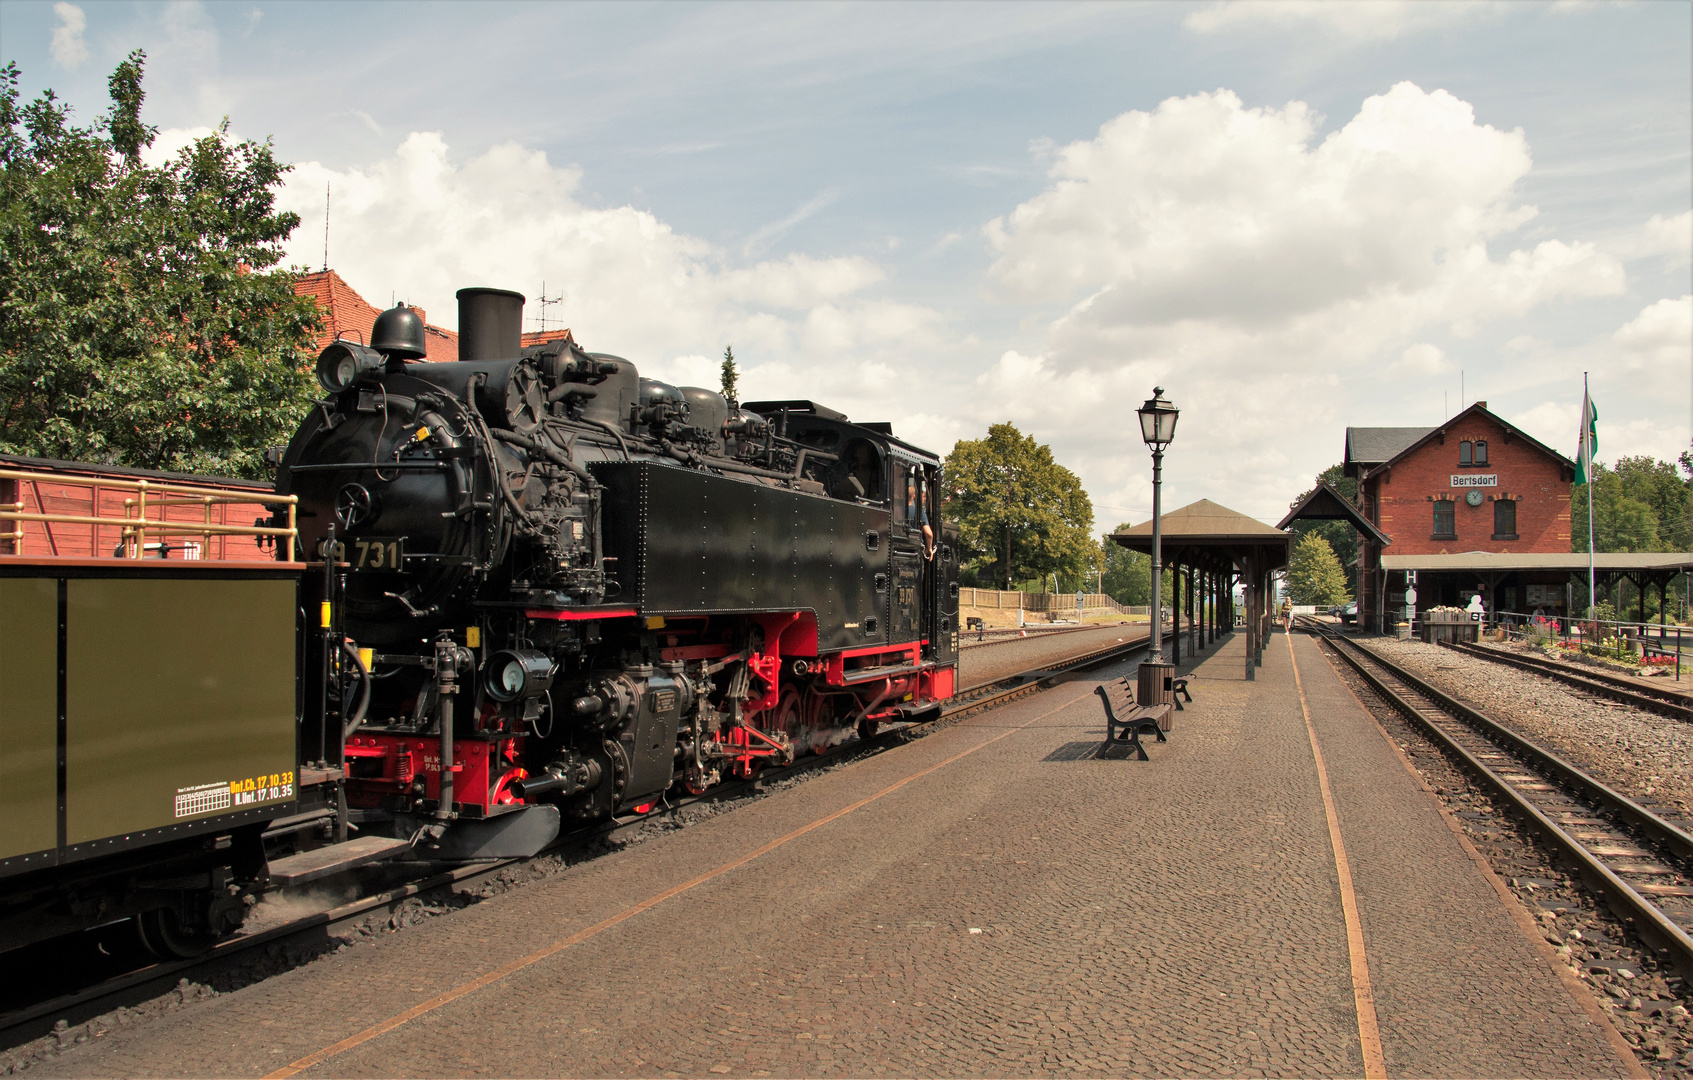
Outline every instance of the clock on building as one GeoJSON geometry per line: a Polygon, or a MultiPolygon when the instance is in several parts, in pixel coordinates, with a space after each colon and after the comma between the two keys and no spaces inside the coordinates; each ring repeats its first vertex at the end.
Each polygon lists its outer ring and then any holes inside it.
{"type": "Polygon", "coordinates": [[[1473,507],[1478,507],[1482,504],[1484,497],[1480,491],[1472,488],[1465,496],[1465,500],[1467,504],[1473,507]]]}

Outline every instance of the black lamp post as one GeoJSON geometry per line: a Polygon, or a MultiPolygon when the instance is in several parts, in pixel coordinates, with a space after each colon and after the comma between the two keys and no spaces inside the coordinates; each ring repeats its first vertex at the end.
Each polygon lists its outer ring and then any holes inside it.
{"type": "Polygon", "coordinates": [[[1162,662],[1161,551],[1161,466],[1164,449],[1172,442],[1179,411],[1163,396],[1163,388],[1155,386],[1153,398],[1146,401],[1138,411],[1144,442],[1152,449],[1153,469],[1153,507],[1151,563],[1151,608],[1152,656],[1156,662],[1162,662]]]}

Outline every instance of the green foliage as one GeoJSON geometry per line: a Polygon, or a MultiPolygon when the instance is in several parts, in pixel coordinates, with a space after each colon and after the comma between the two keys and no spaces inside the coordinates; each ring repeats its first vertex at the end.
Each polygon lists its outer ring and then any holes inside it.
{"type": "MultiPolygon", "coordinates": [[[[1328,544],[1341,566],[1349,588],[1355,574],[1358,555],[1358,533],[1349,523],[1342,521],[1302,520],[1293,523],[1289,530],[1296,544],[1309,535],[1321,536],[1328,544]]],[[[1317,483],[1328,482],[1350,503],[1357,506],[1358,480],[1343,476],[1343,464],[1337,463],[1326,469],[1315,478],[1317,483]]],[[[1315,484],[1289,503],[1290,509],[1308,496],[1317,488],[1315,484]]]]}
{"type": "Polygon", "coordinates": [[[1323,605],[1344,604],[1351,598],[1344,570],[1328,542],[1320,535],[1312,534],[1306,536],[1295,545],[1289,559],[1287,574],[1288,592],[1293,603],[1323,605]]]}
{"type": "Polygon", "coordinates": [[[738,372],[731,346],[726,346],[720,370],[721,376],[721,394],[730,402],[732,407],[738,406],[738,372]]]}
{"type": "MultiPolygon", "coordinates": [[[[1119,603],[1134,606],[1145,606],[1151,603],[1151,562],[1149,554],[1128,550],[1107,538],[1102,541],[1102,552],[1105,568],[1101,590],[1119,603]]],[[[1166,605],[1174,594],[1174,573],[1167,566],[1162,575],[1161,595],[1166,605]]],[[[1131,523],[1121,523],[1114,530],[1115,534],[1131,529],[1131,523]]]]}
{"type": "Polygon", "coordinates": [[[1078,576],[1097,559],[1097,548],[1089,533],[1093,518],[1091,503],[1074,473],[1055,462],[1050,448],[1021,433],[1013,424],[993,424],[984,440],[959,440],[945,461],[945,518],[960,525],[960,561],[967,578],[988,587],[1008,587],[1005,583],[1033,578],[1044,580],[1049,573],[1078,576]]]}
{"type": "MultiPolygon", "coordinates": [[[[1643,552],[1689,550],[1689,481],[1678,474],[1674,464],[1644,456],[1620,458],[1613,469],[1596,462],[1592,496],[1595,551],[1606,552],[1643,552]]],[[[1578,484],[1571,487],[1572,517],[1571,550],[1581,552],[1588,550],[1588,488],[1578,484]]]]}
{"type": "Polygon", "coordinates": [[[108,81],[112,108],[93,126],[77,127],[51,91],[21,108],[17,65],[0,70],[0,450],[20,454],[201,473],[261,476],[264,447],[285,441],[315,399],[309,350],[318,319],[314,303],[293,293],[293,274],[276,268],[298,216],[275,211],[274,194],[288,168],[276,161],[268,144],[232,141],[227,122],[156,169],[140,159],[156,132],[141,121],[143,53],[137,50],[121,63],[108,81]]]}

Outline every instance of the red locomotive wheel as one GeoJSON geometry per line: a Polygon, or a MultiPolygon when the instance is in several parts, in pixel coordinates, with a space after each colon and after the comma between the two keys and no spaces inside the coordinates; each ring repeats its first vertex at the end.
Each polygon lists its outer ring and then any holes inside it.
{"type": "Polygon", "coordinates": [[[772,734],[788,744],[790,761],[798,756],[806,745],[808,737],[804,711],[802,707],[800,693],[790,686],[782,691],[772,719],[772,734]]]}
{"type": "Polygon", "coordinates": [[[835,697],[808,690],[806,701],[807,731],[806,739],[812,752],[821,754],[835,741],[837,720],[835,710],[835,697]]]}

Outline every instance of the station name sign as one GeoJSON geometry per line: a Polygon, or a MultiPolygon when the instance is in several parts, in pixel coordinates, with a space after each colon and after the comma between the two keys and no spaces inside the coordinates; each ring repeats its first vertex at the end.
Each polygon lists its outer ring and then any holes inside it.
{"type": "Polygon", "coordinates": [[[1484,475],[1469,475],[1451,474],[1450,479],[1450,486],[1454,488],[1493,487],[1498,487],[1498,474],[1484,475]]]}

